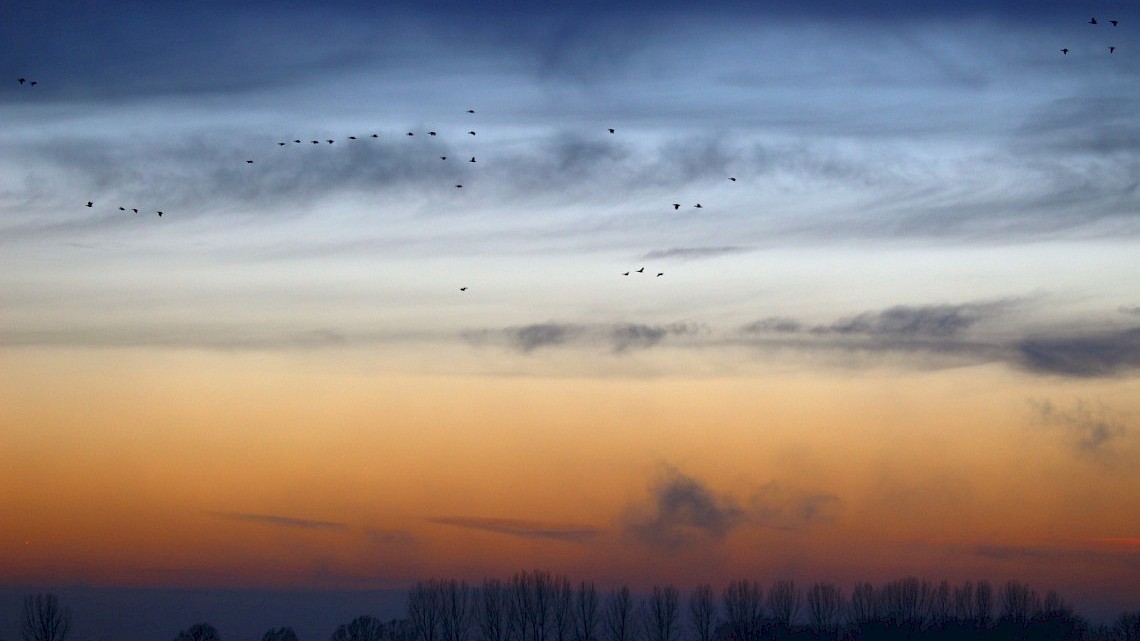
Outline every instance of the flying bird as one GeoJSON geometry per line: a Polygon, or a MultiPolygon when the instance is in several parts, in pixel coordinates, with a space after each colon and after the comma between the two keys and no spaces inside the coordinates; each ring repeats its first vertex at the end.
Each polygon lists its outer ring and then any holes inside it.
{"type": "Polygon", "coordinates": [[[467,291],[468,288],[466,286],[464,287],[459,288],[459,290],[463,292],[467,291]]]}
{"type": "Polygon", "coordinates": [[[157,211],[157,215],[160,217],[164,216],[163,215],[163,212],[161,211],[157,211]]]}
{"type": "Polygon", "coordinates": [[[698,208],[702,208],[702,205],[699,203],[698,203],[693,207],[698,208]]]}
{"type": "Polygon", "coordinates": [[[447,156],[440,156],[440,159],[444,161],[447,159],[447,156]]]}
{"type": "Polygon", "coordinates": [[[472,114],[476,113],[475,112],[473,109],[469,109],[468,108],[467,113],[472,114]]]}
{"type": "Polygon", "coordinates": [[[93,203],[92,201],[87,201],[86,206],[86,207],[90,208],[93,207],[93,203]]]}
{"type": "Polygon", "coordinates": [[[132,208],[132,212],[137,214],[138,213],[138,209],[136,208],[132,208]]]}
{"type": "Polygon", "coordinates": [[[456,188],[463,188],[463,185],[461,184],[456,184],[456,188]]]}
{"type": "Polygon", "coordinates": [[[29,82],[30,86],[33,87],[37,85],[38,84],[37,81],[33,81],[35,80],[29,82]]]}
{"type": "Polygon", "coordinates": [[[679,210],[679,207],[682,206],[678,203],[673,203],[673,206],[675,210],[679,210]]]}
{"type": "Polygon", "coordinates": [[[608,131],[609,133],[613,134],[615,133],[615,129],[611,128],[609,128],[608,131]]]}
{"type": "Polygon", "coordinates": [[[1062,55],[1067,55],[1069,51],[1069,49],[1067,48],[1062,48],[1060,51],[1064,54],[1062,55]]]}
{"type": "Polygon", "coordinates": [[[21,85],[25,84],[26,80],[25,78],[18,78],[18,83],[21,85]]]}
{"type": "Polygon", "coordinates": [[[249,159],[245,161],[247,162],[245,163],[249,164],[253,164],[254,161],[250,159],[249,159]]]}
{"type": "Polygon", "coordinates": [[[405,135],[410,136],[414,136],[414,134],[413,132],[409,132],[405,135]]]}
{"type": "Polygon", "coordinates": [[[277,144],[280,146],[285,146],[286,143],[284,142],[278,142],[277,144]]]}
{"type": "Polygon", "coordinates": [[[327,142],[329,144],[334,144],[334,140],[330,139],[328,139],[327,142]]]}
{"type": "Polygon", "coordinates": [[[468,161],[475,164],[476,160],[474,156],[468,161]]]}
{"type": "Polygon", "coordinates": [[[624,272],[623,271],[623,276],[627,276],[631,273],[628,271],[624,272]]]}
{"type": "Polygon", "coordinates": [[[1115,27],[1118,26],[1119,22],[1118,20],[1109,20],[1110,24],[1115,27]]]}
{"type": "Polygon", "coordinates": [[[117,208],[121,211],[125,211],[125,208],[121,206],[120,206],[117,208]]]}
{"type": "Polygon", "coordinates": [[[1091,17],[1088,23],[1088,24],[1093,25],[1097,25],[1098,23],[1095,17],[1091,17]]]}
{"type": "Polygon", "coordinates": [[[437,134],[437,132],[433,131],[429,131],[429,135],[432,136],[436,136],[437,134]]]}
{"type": "Polygon", "coordinates": [[[643,273],[645,269],[644,265],[643,267],[638,270],[635,271],[638,273],[643,273]]]}
{"type": "Polygon", "coordinates": [[[310,142],[315,145],[319,144],[319,141],[315,140],[314,140],[310,142]]]}
{"type": "Polygon", "coordinates": [[[301,140],[297,139],[296,139],[292,141],[297,144],[301,143],[301,140]]]}
{"type": "Polygon", "coordinates": [[[476,132],[474,131],[468,131],[467,133],[470,135],[475,136],[476,134],[476,132]]]}
{"type": "Polygon", "coordinates": [[[374,138],[378,138],[378,134],[372,134],[371,137],[374,138]]]}
{"type": "Polygon", "coordinates": [[[1108,50],[1110,54],[1114,52],[1115,48],[1115,46],[1110,46],[1109,45],[1108,50]]]}
{"type": "Polygon", "coordinates": [[[663,272],[658,272],[656,275],[656,277],[660,277],[664,275],[663,272]]]}
{"type": "Polygon", "coordinates": [[[735,182],[738,180],[734,177],[730,177],[729,180],[735,182]]]}
{"type": "Polygon", "coordinates": [[[349,136],[348,139],[352,140],[356,140],[358,138],[355,136],[349,136]]]}

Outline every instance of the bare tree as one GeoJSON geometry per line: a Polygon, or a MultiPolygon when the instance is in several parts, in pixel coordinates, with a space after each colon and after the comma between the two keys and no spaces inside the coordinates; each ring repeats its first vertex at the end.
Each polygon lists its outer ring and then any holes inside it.
{"type": "Polygon", "coordinates": [[[474,623],[475,609],[474,596],[471,589],[467,583],[452,579],[436,583],[436,588],[439,592],[439,597],[441,610],[440,629],[442,641],[467,641],[474,623]]]}
{"type": "Polygon", "coordinates": [[[713,590],[710,585],[698,585],[690,594],[689,605],[690,623],[693,629],[693,635],[696,641],[712,641],[717,625],[717,607],[713,590]]]}
{"type": "Polygon", "coordinates": [[[439,581],[435,580],[417,582],[409,592],[407,609],[407,613],[415,641],[438,641],[443,609],[439,581]]]}
{"type": "Polygon", "coordinates": [[[1113,630],[1117,637],[1122,641],[1140,641],[1140,610],[1122,613],[1113,626],[1113,630]]]}
{"type": "Polygon", "coordinates": [[[993,589],[989,581],[981,580],[977,582],[974,591],[974,604],[975,619],[977,626],[981,629],[987,628],[990,624],[993,618],[993,589]]]}
{"type": "Polygon", "coordinates": [[[637,627],[634,614],[634,602],[628,586],[622,586],[613,590],[608,597],[603,613],[602,624],[606,637],[606,641],[634,641],[637,637],[637,627]]]}
{"type": "Polygon", "coordinates": [[[1059,593],[1051,589],[1047,592],[1041,608],[1042,613],[1048,617],[1071,616],[1075,613],[1072,607],[1059,593]]]}
{"type": "Polygon", "coordinates": [[[598,624],[600,619],[599,602],[598,594],[593,582],[582,581],[577,588],[574,607],[574,637],[576,641],[596,641],[598,624]]]}
{"type": "Polygon", "coordinates": [[[888,621],[892,627],[903,628],[916,632],[921,629],[927,617],[934,590],[930,582],[911,577],[885,583],[879,591],[879,599],[880,617],[888,621]]]}
{"type": "Polygon", "coordinates": [[[729,583],[722,595],[723,608],[729,635],[732,641],[757,641],[761,635],[764,612],[762,602],[763,590],[757,582],[745,580],[736,580],[729,583]]]}
{"type": "Polygon", "coordinates": [[[859,625],[867,625],[877,620],[879,614],[878,609],[879,600],[873,585],[868,582],[859,582],[853,587],[849,605],[849,617],[852,623],[859,625]]]}
{"type": "Polygon", "coordinates": [[[575,613],[574,602],[574,591],[568,578],[564,575],[557,575],[552,577],[551,590],[551,621],[552,641],[571,641],[575,626],[574,617],[575,613]]]}
{"type": "Polygon", "coordinates": [[[216,629],[211,625],[207,623],[196,623],[186,630],[181,631],[175,638],[174,641],[220,641],[220,637],[216,629]]]}
{"type": "Polygon", "coordinates": [[[414,641],[415,633],[414,628],[411,622],[408,618],[396,619],[395,618],[388,621],[385,625],[388,641],[414,641]]]}
{"type": "Polygon", "coordinates": [[[1040,608],[1037,593],[1024,583],[1013,581],[1009,581],[1002,586],[1000,596],[1003,619],[1024,625],[1033,617],[1040,608]]]}
{"type": "Polygon", "coordinates": [[[347,624],[340,624],[331,636],[331,641],[384,641],[385,626],[381,620],[368,615],[362,615],[347,624]]]}
{"type": "Polygon", "coordinates": [[[954,588],[953,592],[954,614],[957,620],[964,623],[974,623],[977,617],[973,582],[967,580],[961,585],[954,588]]]}
{"type": "Polygon", "coordinates": [[[789,630],[797,618],[803,602],[803,594],[791,580],[777,580],[768,591],[767,603],[769,611],[775,622],[785,630],[789,630]]]}
{"type": "Polygon", "coordinates": [[[833,635],[838,629],[841,622],[843,606],[843,595],[840,587],[832,583],[821,583],[817,582],[808,589],[806,599],[810,625],[817,636],[826,635],[833,635]]]}
{"type": "Polygon", "coordinates": [[[484,579],[477,603],[478,613],[476,618],[480,634],[481,641],[506,641],[510,638],[509,615],[510,602],[508,596],[507,589],[500,579],[484,579]]]}
{"type": "Polygon", "coordinates": [[[61,607],[57,596],[51,592],[24,596],[20,630],[23,641],[65,641],[71,629],[71,615],[69,609],[61,607]]]}
{"type": "Polygon", "coordinates": [[[954,605],[951,586],[947,580],[942,580],[933,591],[929,611],[929,616],[933,625],[940,629],[945,627],[953,618],[954,610],[954,605]]]}
{"type": "Polygon", "coordinates": [[[648,641],[678,641],[680,634],[679,609],[679,590],[674,585],[659,586],[655,585],[644,613],[644,620],[643,627],[648,641]]]}
{"type": "Polygon", "coordinates": [[[262,638],[262,641],[299,641],[295,633],[291,627],[282,627],[268,630],[262,638]]]}

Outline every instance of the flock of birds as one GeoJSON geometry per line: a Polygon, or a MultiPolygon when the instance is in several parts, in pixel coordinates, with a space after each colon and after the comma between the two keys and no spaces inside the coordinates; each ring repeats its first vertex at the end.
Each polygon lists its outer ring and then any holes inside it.
{"type": "MultiPolygon", "coordinates": [[[[359,136],[351,135],[346,137],[344,141],[355,141],[365,139],[376,139],[381,136],[376,133],[371,133],[359,136]]],[[[21,77],[16,80],[21,87],[35,88],[39,82],[21,77]]],[[[644,274],[647,267],[643,266],[639,269],[622,272],[623,277],[633,274],[644,274]]],[[[129,207],[118,205],[118,210],[122,212],[130,212],[138,214],[140,209],[136,207],[129,207]]],[[[1121,22],[1117,19],[1110,19],[1105,22],[1112,27],[1118,27],[1121,22]]],[[[1089,25],[1098,26],[1102,24],[1094,15],[1088,21],[1089,25]]],[[[299,138],[292,139],[292,145],[303,145],[305,141],[299,138]]],[[[275,144],[279,147],[291,146],[288,141],[279,141],[275,144]]],[[[1115,53],[1116,45],[1107,45],[1108,54],[1115,53]]],[[[1060,49],[1062,55],[1068,55],[1071,51],[1067,46],[1060,49]]],[[[312,145],[320,145],[323,141],[316,139],[307,141],[312,145]]],[[[683,204],[674,202],[672,206],[675,211],[680,210],[683,204]]],[[[476,155],[471,155],[467,163],[477,163],[476,155]]],[[[95,208],[95,201],[87,200],[86,207],[95,208]]],[[[248,157],[244,162],[250,166],[255,163],[254,159],[248,157]]],[[[704,209],[700,202],[693,204],[692,209],[704,209]]],[[[336,139],[325,139],[324,143],[331,145],[336,143],[336,139]]],[[[430,137],[436,137],[439,133],[433,130],[426,133],[430,137]]],[[[465,133],[473,137],[477,135],[476,130],[470,130],[465,133]]],[[[612,135],[616,134],[616,128],[607,128],[608,133],[612,135]]],[[[162,217],[165,213],[161,210],[154,210],[158,217],[162,217]]],[[[447,161],[450,157],[442,155],[438,157],[442,161],[447,161]]],[[[732,182],[737,182],[737,178],[733,175],[727,179],[732,182]]],[[[466,113],[472,115],[476,113],[474,109],[467,109],[466,113]]],[[[465,185],[456,182],[455,188],[462,189],[465,185]]],[[[415,136],[415,132],[407,131],[406,136],[411,137],[415,136]]],[[[665,272],[656,272],[656,277],[663,277],[665,272]]],[[[458,288],[462,292],[467,292],[468,286],[458,288]]]]}
{"type": "MultiPolygon", "coordinates": [[[[1100,26],[1101,24],[1094,15],[1089,19],[1088,24],[1094,26],[1100,26]]],[[[1106,22],[1113,27],[1119,27],[1119,20],[1115,19],[1111,19],[1106,22]]],[[[1107,45],[1108,54],[1113,54],[1116,49],[1116,45],[1107,45]]],[[[1071,50],[1067,47],[1060,48],[1060,50],[1063,55],[1067,55],[1071,50]]]]}

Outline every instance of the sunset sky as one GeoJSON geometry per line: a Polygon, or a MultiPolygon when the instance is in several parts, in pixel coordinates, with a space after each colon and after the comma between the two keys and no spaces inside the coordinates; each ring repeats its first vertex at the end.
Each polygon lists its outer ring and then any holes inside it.
{"type": "Polygon", "coordinates": [[[731,578],[878,581],[912,574],[933,579],[1018,579],[1064,592],[1083,610],[1106,614],[1140,607],[1140,8],[1124,0],[1045,2],[746,2],[148,2],[15,0],[0,8],[0,587],[21,588],[398,589],[433,575],[475,580],[537,566],[610,585],[726,583],[731,578]]]}

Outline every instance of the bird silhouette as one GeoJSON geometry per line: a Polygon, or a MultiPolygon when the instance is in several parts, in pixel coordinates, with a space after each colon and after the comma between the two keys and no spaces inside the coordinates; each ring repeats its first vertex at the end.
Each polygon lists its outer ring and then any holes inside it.
{"type": "Polygon", "coordinates": [[[358,138],[355,136],[349,136],[348,139],[352,140],[356,140],[358,138]]]}
{"type": "Polygon", "coordinates": [[[468,161],[475,164],[476,160],[474,156],[468,161]]]}
{"type": "Polygon", "coordinates": [[[327,142],[329,145],[334,144],[334,140],[330,139],[328,139],[327,142]]]}
{"type": "Polygon", "coordinates": [[[656,277],[660,277],[664,275],[663,272],[658,272],[656,275],[656,277]]]}
{"type": "Polygon", "coordinates": [[[132,212],[137,214],[138,213],[138,209],[136,208],[132,208],[132,212]]]}
{"type": "Polygon", "coordinates": [[[1115,48],[1115,46],[1110,46],[1109,45],[1108,50],[1110,54],[1114,52],[1115,48]]]}
{"type": "Polygon", "coordinates": [[[635,271],[638,273],[644,273],[645,268],[644,266],[638,270],[635,271]]]}
{"type": "Polygon", "coordinates": [[[615,129],[611,128],[609,128],[608,131],[609,133],[613,134],[615,133],[615,129]]]}
{"type": "Polygon", "coordinates": [[[464,287],[459,288],[459,290],[463,292],[467,291],[468,288],[466,286],[464,287]]]}
{"type": "Polygon", "coordinates": [[[24,78],[18,78],[18,82],[20,85],[24,85],[26,81],[26,79],[24,78]]]}
{"type": "Polygon", "coordinates": [[[314,140],[310,142],[313,143],[311,144],[318,145],[320,141],[314,140]]]}
{"type": "Polygon", "coordinates": [[[37,85],[38,83],[39,82],[32,80],[34,81],[30,81],[30,86],[33,87],[37,85]]]}
{"type": "Polygon", "coordinates": [[[414,136],[414,134],[413,132],[409,132],[405,135],[410,136],[414,136]]]}
{"type": "Polygon", "coordinates": [[[476,134],[476,132],[474,131],[468,131],[467,133],[470,135],[475,136],[476,134]]]}
{"type": "Polygon", "coordinates": [[[93,203],[92,201],[87,201],[86,206],[86,207],[90,208],[93,207],[93,203]]]}
{"type": "Polygon", "coordinates": [[[429,136],[436,136],[437,134],[437,132],[433,131],[429,131],[429,136]]]}
{"type": "Polygon", "coordinates": [[[447,159],[447,156],[440,156],[440,159],[444,161],[447,159]]]}
{"type": "Polygon", "coordinates": [[[1119,22],[1118,20],[1110,20],[1109,23],[1113,26],[1115,27],[1118,26],[1119,22]]]}
{"type": "Polygon", "coordinates": [[[456,188],[463,188],[463,185],[461,184],[456,184],[456,188]]]}
{"type": "Polygon", "coordinates": [[[473,109],[469,109],[468,108],[467,113],[472,114],[476,113],[475,112],[473,109]]]}
{"type": "Polygon", "coordinates": [[[286,143],[284,142],[278,142],[277,144],[280,146],[285,146],[286,143]]]}
{"type": "Polygon", "coordinates": [[[301,140],[297,139],[296,139],[292,141],[297,144],[301,143],[301,140]]]}
{"type": "Polygon", "coordinates": [[[246,162],[248,164],[253,164],[254,161],[250,159],[247,159],[246,162]]]}
{"type": "Polygon", "coordinates": [[[693,207],[698,208],[702,208],[702,205],[699,203],[698,203],[693,207]]]}
{"type": "Polygon", "coordinates": [[[1093,25],[1097,25],[1098,23],[1096,18],[1095,17],[1091,17],[1088,23],[1088,24],[1093,25]]]}
{"type": "Polygon", "coordinates": [[[157,211],[157,215],[160,217],[164,216],[163,215],[163,212],[161,211],[157,211]]]}
{"type": "Polygon", "coordinates": [[[730,177],[729,180],[735,182],[738,180],[734,177],[730,177]]]}
{"type": "Polygon", "coordinates": [[[1067,55],[1069,51],[1069,49],[1067,48],[1062,48],[1060,51],[1064,54],[1062,55],[1067,55]]]}
{"type": "Polygon", "coordinates": [[[623,276],[627,276],[631,273],[628,271],[624,272],[623,271],[623,276]]]}
{"type": "Polygon", "coordinates": [[[371,137],[374,138],[378,138],[378,134],[372,134],[371,137]]]}
{"type": "Polygon", "coordinates": [[[679,207],[682,206],[678,203],[673,203],[673,206],[675,210],[679,210],[679,207]]]}
{"type": "Polygon", "coordinates": [[[121,206],[120,206],[117,208],[121,211],[125,211],[125,208],[121,206]]]}

